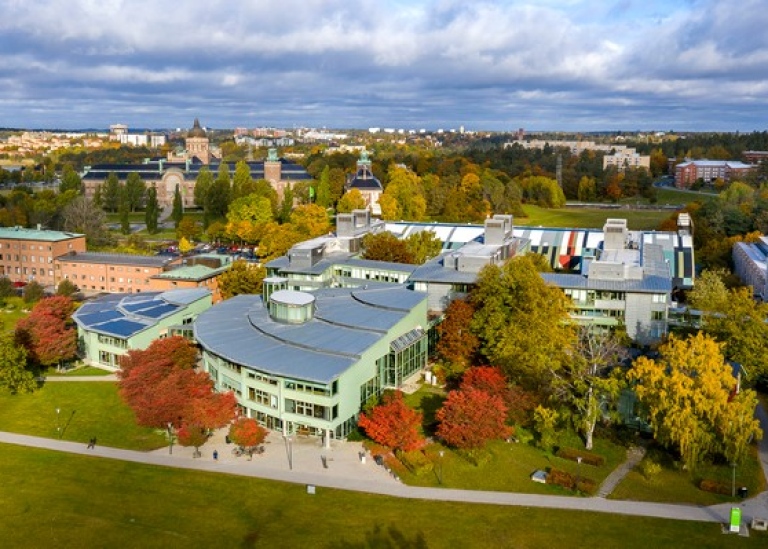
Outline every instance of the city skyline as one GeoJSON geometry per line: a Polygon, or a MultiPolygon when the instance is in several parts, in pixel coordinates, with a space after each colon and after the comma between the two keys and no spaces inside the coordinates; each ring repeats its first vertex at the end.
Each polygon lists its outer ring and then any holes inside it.
{"type": "Polygon", "coordinates": [[[768,87],[768,39],[763,32],[768,16],[759,0],[742,1],[738,10],[714,0],[663,0],[603,2],[592,0],[495,1],[467,3],[450,0],[390,1],[344,0],[229,3],[224,1],[172,3],[165,1],[46,1],[5,5],[0,35],[4,55],[0,59],[0,127],[49,128],[103,128],[118,122],[134,127],[167,128],[188,127],[196,116],[211,129],[244,126],[359,128],[377,127],[509,131],[522,127],[534,130],[585,131],[752,131],[765,129],[768,111],[764,100],[768,87]]]}

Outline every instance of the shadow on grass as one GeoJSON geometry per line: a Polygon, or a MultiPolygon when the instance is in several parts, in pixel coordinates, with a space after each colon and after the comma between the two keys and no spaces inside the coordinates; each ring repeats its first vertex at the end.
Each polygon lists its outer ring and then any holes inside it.
{"type": "Polygon", "coordinates": [[[384,528],[377,524],[372,530],[366,533],[364,541],[360,542],[349,542],[345,540],[336,541],[329,545],[329,549],[398,549],[402,548],[423,549],[428,548],[423,532],[419,531],[412,537],[404,533],[392,524],[386,528],[384,528]]]}

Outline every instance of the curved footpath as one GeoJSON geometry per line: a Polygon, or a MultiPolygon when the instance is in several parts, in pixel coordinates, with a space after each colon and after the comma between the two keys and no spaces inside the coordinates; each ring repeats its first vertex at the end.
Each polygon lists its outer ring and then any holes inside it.
{"type": "MultiPolygon", "coordinates": [[[[262,478],[280,481],[406,498],[589,511],[696,521],[727,523],[730,509],[734,505],[740,505],[744,523],[748,525],[753,517],[768,518],[768,491],[737,504],[728,503],[707,507],[691,505],[613,500],[597,497],[589,498],[406,486],[395,479],[368,457],[364,463],[361,457],[362,447],[360,443],[334,442],[331,449],[323,448],[315,439],[297,438],[290,443],[275,433],[270,433],[264,454],[252,458],[232,456],[232,445],[226,445],[224,431],[220,429],[203,448],[203,457],[193,458],[192,449],[173,445],[171,454],[168,447],[149,452],[143,452],[98,446],[89,450],[86,444],[4,432],[0,432],[0,442],[78,454],[154,465],[262,478]],[[217,450],[218,460],[213,459],[213,450],[217,450]]],[[[760,444],[760,456],[764,472],[768,477],[768,435],[760,444]]],[[[760,407],[758,414],[764,427],[768,424],[766,413],[760,407]]]]}

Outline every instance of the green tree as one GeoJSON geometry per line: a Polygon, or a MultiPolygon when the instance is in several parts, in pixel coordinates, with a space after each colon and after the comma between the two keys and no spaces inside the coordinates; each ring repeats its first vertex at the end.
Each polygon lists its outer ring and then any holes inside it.
{"type": "Polygon", "coordinates": [[[100,209],[104,207],[103,201],[102,190],[102,184],[96,184],[94,191],[92,201],[95,207],[100,208],[100,209]]]}
{"type": "Polygon", "coordinates": [[[171,217],[173,219],[175,227],[178,228],[184,214],[183,209],[183,204],[179,186],[178,183],[175,187],[173,203],[171,217]]]}
{"type": "Polygon", "coordinates": [[[224,299],[228,299],[237,295],[246,294],[258,294],[261,292],[263,280],[267,274],[264,266],[251,264],[243,260],[238,260],[233,262],[231,267],[220,275],[218,279],[219,288],[224,299]]]}
{"type": "Polygon", "coordinates": [[[226,217],[229,223],[239,223],[244,221],[257,224],[264,224],[273,220],[273,215],[271,201],[267,198],[254,193],[234,200],[229,207],[226,217]]]}
{"type": "Polygon", "coordinates": [[[308,238],[313,238],[328,233],[331,227],[326,210],[316,204],[306,204],[295,207],[290,216],[290,221],[296,230],[304,235],[308,238]]]}
{"type": "Polygon", "coordinates": [[[73,190],[80,194],[82,187],[82,182],[80,177],[71,164],[66,164],[63,169],[61,180],[59,187],[59,192],[63,193],[69,190],[73,190]]]}
{"type": "Polygon", "coordinates": [[[42,299],[45,295],[45,291],[42,285],[36,281],[32,279],[24,288],[24,299],[25,303],[30,304],[36,303],[42,299]]]}
{"type": "Polygon", "coordinates": [[[212,221],[225,218],[231,199],[231,186],[229,173],[229,169],[226,163],[220,164],[218,174],[209,191],[206,195],[204,210],[204,225],[207,226],[212,221]]]}
{"type": "Polygon", "coordinates": [[[662,444],[679,452],[689,470],[693,471],[704,458],[710,455],[727,455],[736,462],[744,457],[749,440],[763,436],[758,421],[753,415],[757,401],[755,393],[750,390],[735,391],[736,381],[729,366],[725,363],[720,344],[702,333],[684,339],[678,339],[673,335],[660,349],[660,358],[655,360],[640,356],[626,376],[634,386],[639,401],[646,410],[656,439],[662,444]],[[726,433],[736,440],[723,440],[726,433]]]}
{"type": "Polygon", "coordinates": [[[121,227],[121,232],[125,235],[130,234],[130,205],[127,194],[127,190],[125,186],[122,186],[120,195],[119,208],[119,216],[121,227]]]}
{"type": "Polygon", "coordinates": [[[195,185],[194,192],[194,202],[197,207],[201,209],[204,209],[208,192],[212,186],[214,180],[213,175],[208,167],[206,166],[200,169],[195,185]]]}
{"type": "Polygon", "coordinates": [[[250,187],[252,180],[250,168],[246,161],[241,160],[236,163],[235,171],[232,183],[232,201],[245,196],[251,192],[250,187]]]}
{"type": "Polygon", "coordinates": [[[535,263],[528,256],[520,256],[512,259],[502,266],[488,265],[482,269],[470,298],[477,311],[470,325],[472,330],[480,339],[480,348],[488,363],[500,366],[509,379],[526,387],[543,389],[550,386],[552,375],[570,361],[576,339],[575,330],[569,318],[567,299],[560,288],[545,283],[537,271],[535,263]]]}
{"type": "Polygon", "coordinates": [[[102,195],[104,207],[107,211],[116,212],[121,201],[121,186],[117,175],[111,171],[102,187],[102,195]]]}
{"type": "Polygon", "coordinates": [[[22,345],[17,345],[13,339],[3,335],[0,339],[0,387],[4,387],[12,394],[21,394],[33,392],[37,387],[37,383],[34,373],[27,369],[27,354],[25,349],[22,345]]]}
{"type": "Polygon", "coordinates": [[[130,211],[133,212],[140,208],[144,201],[147,191],[145,183],[139,174],[135,172],[130,172],[125,183],[125,188],[126,198],[130,211]]]}
{"type": "Polygon", "coordinates": [[[183,238],[194,241],[199,239],[203,232],[203,230],[199,223],[194,219],[190,217],[184,217],[180,222],[176,232],[177,238],[181,239],[183,238]]]}
{"type": "Polygon", "coordinates": [[[317,185],[316,202],[319,206],[326,208],[330,207],[332,204],[330,181],[330,168],[327,164],[321,173],[319,181],[317,185]]]}
{"type": "Polygon", "coordinates": [[[67,279],[63,279],[59,284],[57,288],[56,294],[60,296],[68,297],[72,297],[77,291],[77,287],[71,280],[67,279]]]}
{"type": "Polygon", "coordinates": [[[155,185],[152,185],[147,191],[147,196],[145,212],[145,222],[148,234],[156,234],[158,231],[159,207],[157,196],[157,191],[155,185]]]}
{"type": "Polygon", "coordinates": [[[379,200],[382,208],[382,218],[389,220],[406,219],[412,221],[419,221],[424,219],[426,212],[426,201],[424,197],[421,178],[413,172],[405,168],[397,167],[389,171],[389,182],[379,200]]]}
{"type": "Polygon", "coordinates": [[[412,234],[405,239],[405,244],[409,254],[411,255],[414,264],[422,264],[440,254],[442,250],[442,242],[433,231],[423,230],[412,234]]]}
{"type": "Polygon", "coordinates": [[[284,188],[283,198],[281,202],[277,216],[278,221],[282,223],[288,222],[290,219],[292,210],[293,210],[295,196],[292,187],[289,185],[284,188]]]}

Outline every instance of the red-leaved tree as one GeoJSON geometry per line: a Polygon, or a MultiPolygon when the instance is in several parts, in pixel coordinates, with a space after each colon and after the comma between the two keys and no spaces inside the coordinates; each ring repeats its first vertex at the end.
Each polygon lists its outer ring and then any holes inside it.
{"type": "Polygon", "coordinates": [[[197,455],[199,455],[199,447],[203,445],[207,440],[208,436],[206,430],[199,425],[191,424],[184,422],[176,433],[177,439],[179,444],[186,447],[194,447],[197,455]]]}
{"type": "Polygon", "coordinates": [[[71,299],[63,296],[57,296],[44,299],[36,304],[28,316],[18,322],[15,332],[15,339],[17,343],[25,348],[31,361],[42,366],[51,366],[76,357],[77,353],[77,332],[71,324],[70,316],[73,309],[73,303],[71,299]]]}
{"type": "Polygon", "coordinates": [[[439,424],[437,431],[437,435],[450,445],[462,449],[473,450],[483,447],[488,440],[508,437],[512,431],[505,423],[507,415],[507,408],[501,397],[492,395],[478,389],[470,388],[450,392],[442,407],[436,414],[439,424]]]}
{"type": "Polygon", "coordinates": [[[205,372],[195,371],[197,353],[193,345],[180,336],[156,340],[145,350],[131,350],[121,359],[120,384],[120,393],[125,402],[133,409],[140,425],[155,427],[166,427],[169,422],[178,427],[186,423],[205,429],[212,429],[225,426],[235,417],[236,399],[232,393],[215,393],[213,382],[205,372]]]}
{"type": "Polygon", "coordinates": [[[499,367],[480,366],[467,369],[464,373],[460,386],[461,390],[472,389],[476,389],[487,393],[492,396],[499,396],[507,404],[509,395],[506,378],[499,367]]]}
{"type": "Polygon", "coordinates": [[[373,441],[396,450],[410,451],[418,449],[424,445],[424,439],[419,430],[422,422],[422,414],[412,409],[406,404],[400,391],[386,393],[381,405],[375,406],[369,415],[361,414],[358,423],[373,441]]]}
{"type": "Polygon", "coordinates": [[[475,312],[475,308],[468,300],[456,299],[451,302],[447,308],[444,321],[437,327],[440,338],[436,347],[436,351],[441,360],[450,365],[447,370],[448,378],[459,374],[466,368],[470,366],[480,344],[479,339],[470,331],[469,326],[475,312]]]}
{"type": "Polygon", "coordinates": [[[236,445],[246,448],[251,448],[257,446],[263,442],[267,435],[267,431],[259,425],[257,421],[251,418],[241,417],[229,426],[229,437],[236,445]]]}

